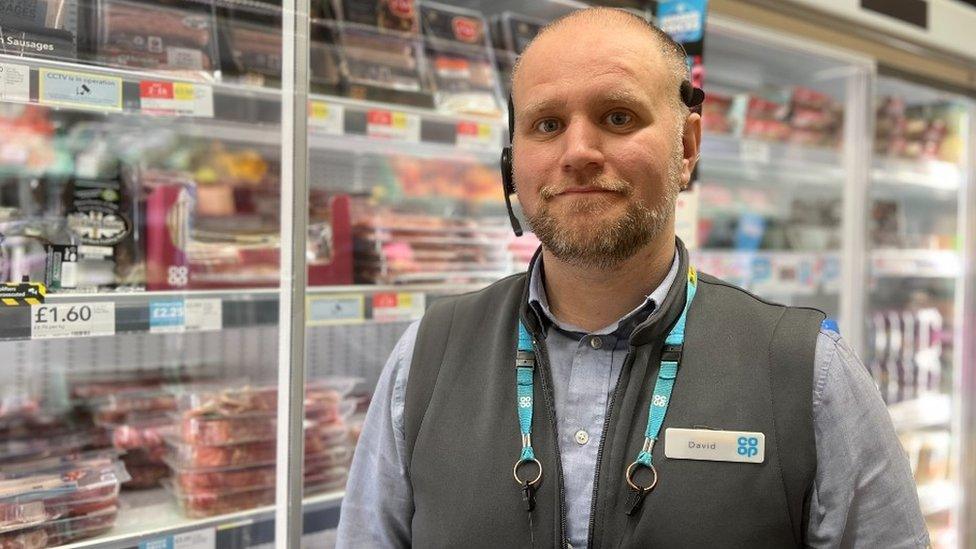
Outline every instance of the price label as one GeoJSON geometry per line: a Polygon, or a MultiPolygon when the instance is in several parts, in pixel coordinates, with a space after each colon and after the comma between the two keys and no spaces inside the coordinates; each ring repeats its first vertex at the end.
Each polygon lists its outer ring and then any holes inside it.
{"type": "Polygon", "coordinates": [[[306,304],[307,324],[311,326],[362,323],[365,319],[365,296],[361,294],[346,294],[342,295],[333,295],[308,297],[306,304]]]}
{"type": "Polygon", "coordinates": [[[156,301],[150,302],[149,314],[150,333],[181,332],[185,330],[185,309],[183,300],[170,300],[166,301],[156,301]]]}
{"type": "Polygon", "coordinates": [[[0,63],[0,101],[28,102],[30,99],[30,88],[29,67],[24,65],[10,64],[0,63]]]}
{"type": "Polygon", "coordinates": [[[101,110],[122,111],[122,78],[53,69],[47,69],[41,68],[39,72],[39,90],[38,99],[41,104],[101,110]]]}
{"type": "Polygon", "coordinates": [[[399,293],[378,293],[373,295],[373,319],[378,322],[394,322],[411,321],[421,318],[425,312],[426,296],[423,292],[401,292],[399,293]]]}
{"type": "Polygon", "coordinates": [[[31,305],[31,339],[82,337],[106,336],[115,334],[115,304],[110,302],[94,302],[90,303],[54,304],[31,305]]]}
{"type": "Polygon", "coordinates": [[[139,542],[139,549],[213,549],[216,545],[216,535],[214,527],[197,530],[139,542]]]}
{"type": "Polygon", "coordinates": [[[140,86],[140,105],[142,112],[155,115],[213,117],[213,92],[211,87],[207,85],[176,82],[154,81],[141,81],[140,86]]]}
{"type": "Polygon", "coordinates": [[[770,162],[771,158],[770,148],[769,144],[759,141],[747,139],[741,141],[740,150],[740,157],[743,161],[767,164],[770,162]]]}
{"type": "Polygon", "coordinates": [[[491,150],[498,150],[501,146],[501,136],[498,125],[466,121],[462,121],[457,124],[456,131],[456,145],[461,148],[468,149],[482,150],[486,149],[491,150]]]}
{"type": "Polygon", "coordinates": [[[310,126],[318,132],[330,135],[342,135],[344,132],[344,107],[341,105],[335,105],[320,101],[312,101],[309,106],[309,112],[310,126]]]}
{"type": "Polygon", "coordinates": [[[202,299],[186,299],[184,303],[185,309],[185,325],[187,331],[218,331],[222,329],[222,301],[218,298],[206,298],[202,299]]]}
{"type": "Polygon", "coordinates": [[[420,119],[419,115],[401,112],[374,109],[367,112],[367,135],[374,138],[395,139],[410,142],[420,142],[420,119]]]}

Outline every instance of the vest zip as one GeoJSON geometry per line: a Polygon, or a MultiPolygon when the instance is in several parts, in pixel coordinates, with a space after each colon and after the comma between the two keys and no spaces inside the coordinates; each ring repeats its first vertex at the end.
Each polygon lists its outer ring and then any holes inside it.
{"type": "Polygon", "coordinates": [[[600,473],[605,444],[608,437],[607,434],[615,402],[624,373],[632,363],[634,354],[634,347],[630,345],[630,348],[622,366],[610,398],[608,410],[605,419],[600,444],[599,444],[594,476],[594,485],[591,503],[590,517],[588,531],[587,547],[592,549],[593,545],[594,528],[596,519],[596,512],[600,473]]]}
{"type": "Polygon", "coordinates": [[[554,447],[556,456],[559,503],[561,549],[567,548],[566,530],[565,493],[563,479],[563,471],[559,446],[559,434],[554,412],[554,398],[552,394],[549,359],[546,347],[538,344],[537,340],[533,336],[533,346],[540,356],[543,366],[540,370],[541,374],[542,390],[546,406],[547,416],[554,435],[554,447]]]}

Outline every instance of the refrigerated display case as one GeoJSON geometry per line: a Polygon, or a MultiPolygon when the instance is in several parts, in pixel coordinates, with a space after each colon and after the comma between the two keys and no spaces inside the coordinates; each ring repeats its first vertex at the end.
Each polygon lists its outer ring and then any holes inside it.
{"type": "Polygon", "coordinates": [[[974,215],[965,197],[971,182],[972,121],[976,106],[974,101],[928,86],[882,75],[876,82],[874,154],[869,184],[867,230],[869,277],[865,316],[866,332],[865,361],[888,405],[911,464],[934,547],[957,547],[961,543],[959,505],[966,491],[960,479],[963,405],[973,397],[962,390],[964,368],[962,348],[970,330],[971,316],[964,313],[967,255],[972,255],[971,245],[965,246],[965,219],[974,215]]]}
{"type": "Polygon", "coordinates": [[[843,284],[845,246],[850,246],[843,222],[846,187],[857,183],[858,164],[870,153],[859,138],[858,117],[863,115],[867,81],[873,70],[871,62],[863,57],[713,19],[707,29],[704,74],[707,97],[703,110],[703,143],[695,199],[698,203],[696,263],[700,269],[780,303],[817,307],[843,326],[851,319],[843,318],[841,305],[855,289],[843,284]]]}
{"type": "MultiPolygon", "coordinates": [[[[379,372],[402,331],[439,297],[478,288],[525,267],[539,241],[511,235],[501,193],[497,157],[506,138],[505,101],[512,63],[543,24],[582,5],[572,1],[338,1],[285,2],[245,0],[42,0],[32,27],[0,10],[0,30],[21,32],[20,43],[51,43],[50,49],[0,48],[0,137],[0,174],[0,282],[5,282],[0,310],[0,356],[10,358],[0,396],[0,474],[48,474],[66,461],[80,469],[97,456],[112,468],[92,506],[72,514],[30,495],[11,502],[9,540],[35,547],[71,542],[77,546],[122,547],[193,542],[222,549],[263,546],[284,540],[325,547],[337,522],[346,468],[379,372]],[[292,479],[279,468],[281,441],[304,446],[305,470],[292,479]],[[303,498],[304,535],[293,531],[298,513],[284,504],[288,496],[303,498]],[[310,33],[297,37],[290,24],[302,25],[307,12],[310,33]],[[307,68],[295,50],[307,38],[307,68]]],[[[965,188],[972,183],[972,101],[875,75],[872,60],[819,44],[776,35],[737,20],[709,17],[705,43],[705,136],[696,191],[681,199],[697,202],[695,260],[699,267],[776,301],[821,307],[864,354],[887,395],[917,476],[935,541],[949,543],[960,526],[948,493],[959,496],[960,414],[969,398],[961,392],[964,277],[972,253],[950,237],[964,221],[965,188]],[[877,121],[870,91],[875,82],[880,97],[877,121]],[[873,152],[870,127],[879,129],[873,152]]]]}

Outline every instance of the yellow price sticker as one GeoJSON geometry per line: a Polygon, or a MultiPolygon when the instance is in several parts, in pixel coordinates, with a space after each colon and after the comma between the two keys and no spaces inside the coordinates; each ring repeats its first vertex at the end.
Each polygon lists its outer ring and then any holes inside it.
{"type": "Polygon", "coordinates": [[[407,126],[407,114],[400,112],[392,112],[392,127],[399,129],[405,129],[407,126]]]}
{"type": "Polygon", "coordinates": [[[310,112],[310,117],[314,119],[324,119],[328,118],[329,112],[329,105],[323,102],[316,101],[311,103],[310,112]]]}
{"type": "Polygon", "coordinates": [[[174,99],[182,101],[192,101],[195,97],[194,85],[189,83],[181,83],[174,83],[173,87],[174,99]]]}
{"type": "Polygon", "coordinates": [[[397,296],[397,303],[399,307],[407,308],[413,306],[413,295],[409,293],[398,293],[397,296]]]}

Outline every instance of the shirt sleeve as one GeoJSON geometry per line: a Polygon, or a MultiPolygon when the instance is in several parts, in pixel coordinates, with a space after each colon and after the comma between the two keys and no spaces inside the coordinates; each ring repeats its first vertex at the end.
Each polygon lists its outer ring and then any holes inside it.
{"type": "Polygon", "coordinates": [[[929,538],[919,506],[916,488],[907,458],[897,437],[886,407],[874,382],[856,354],[836,332],[823,330],[817,340],[813,404],[817,459],[817,471],[811,497],[806,546],[821,548],[915,548],[928,546],[929,538]]]}
{"type": "Polygon", "coordinates": [[[408,375],[419,322],[410,325],[395,347],[382,371],[366,416],[351,466],[341,509],[336,548],[406,548],[411,546],[411,524],[414,511],[412,489],[406,471],[403,424],[404,402],[408,375]]]}

